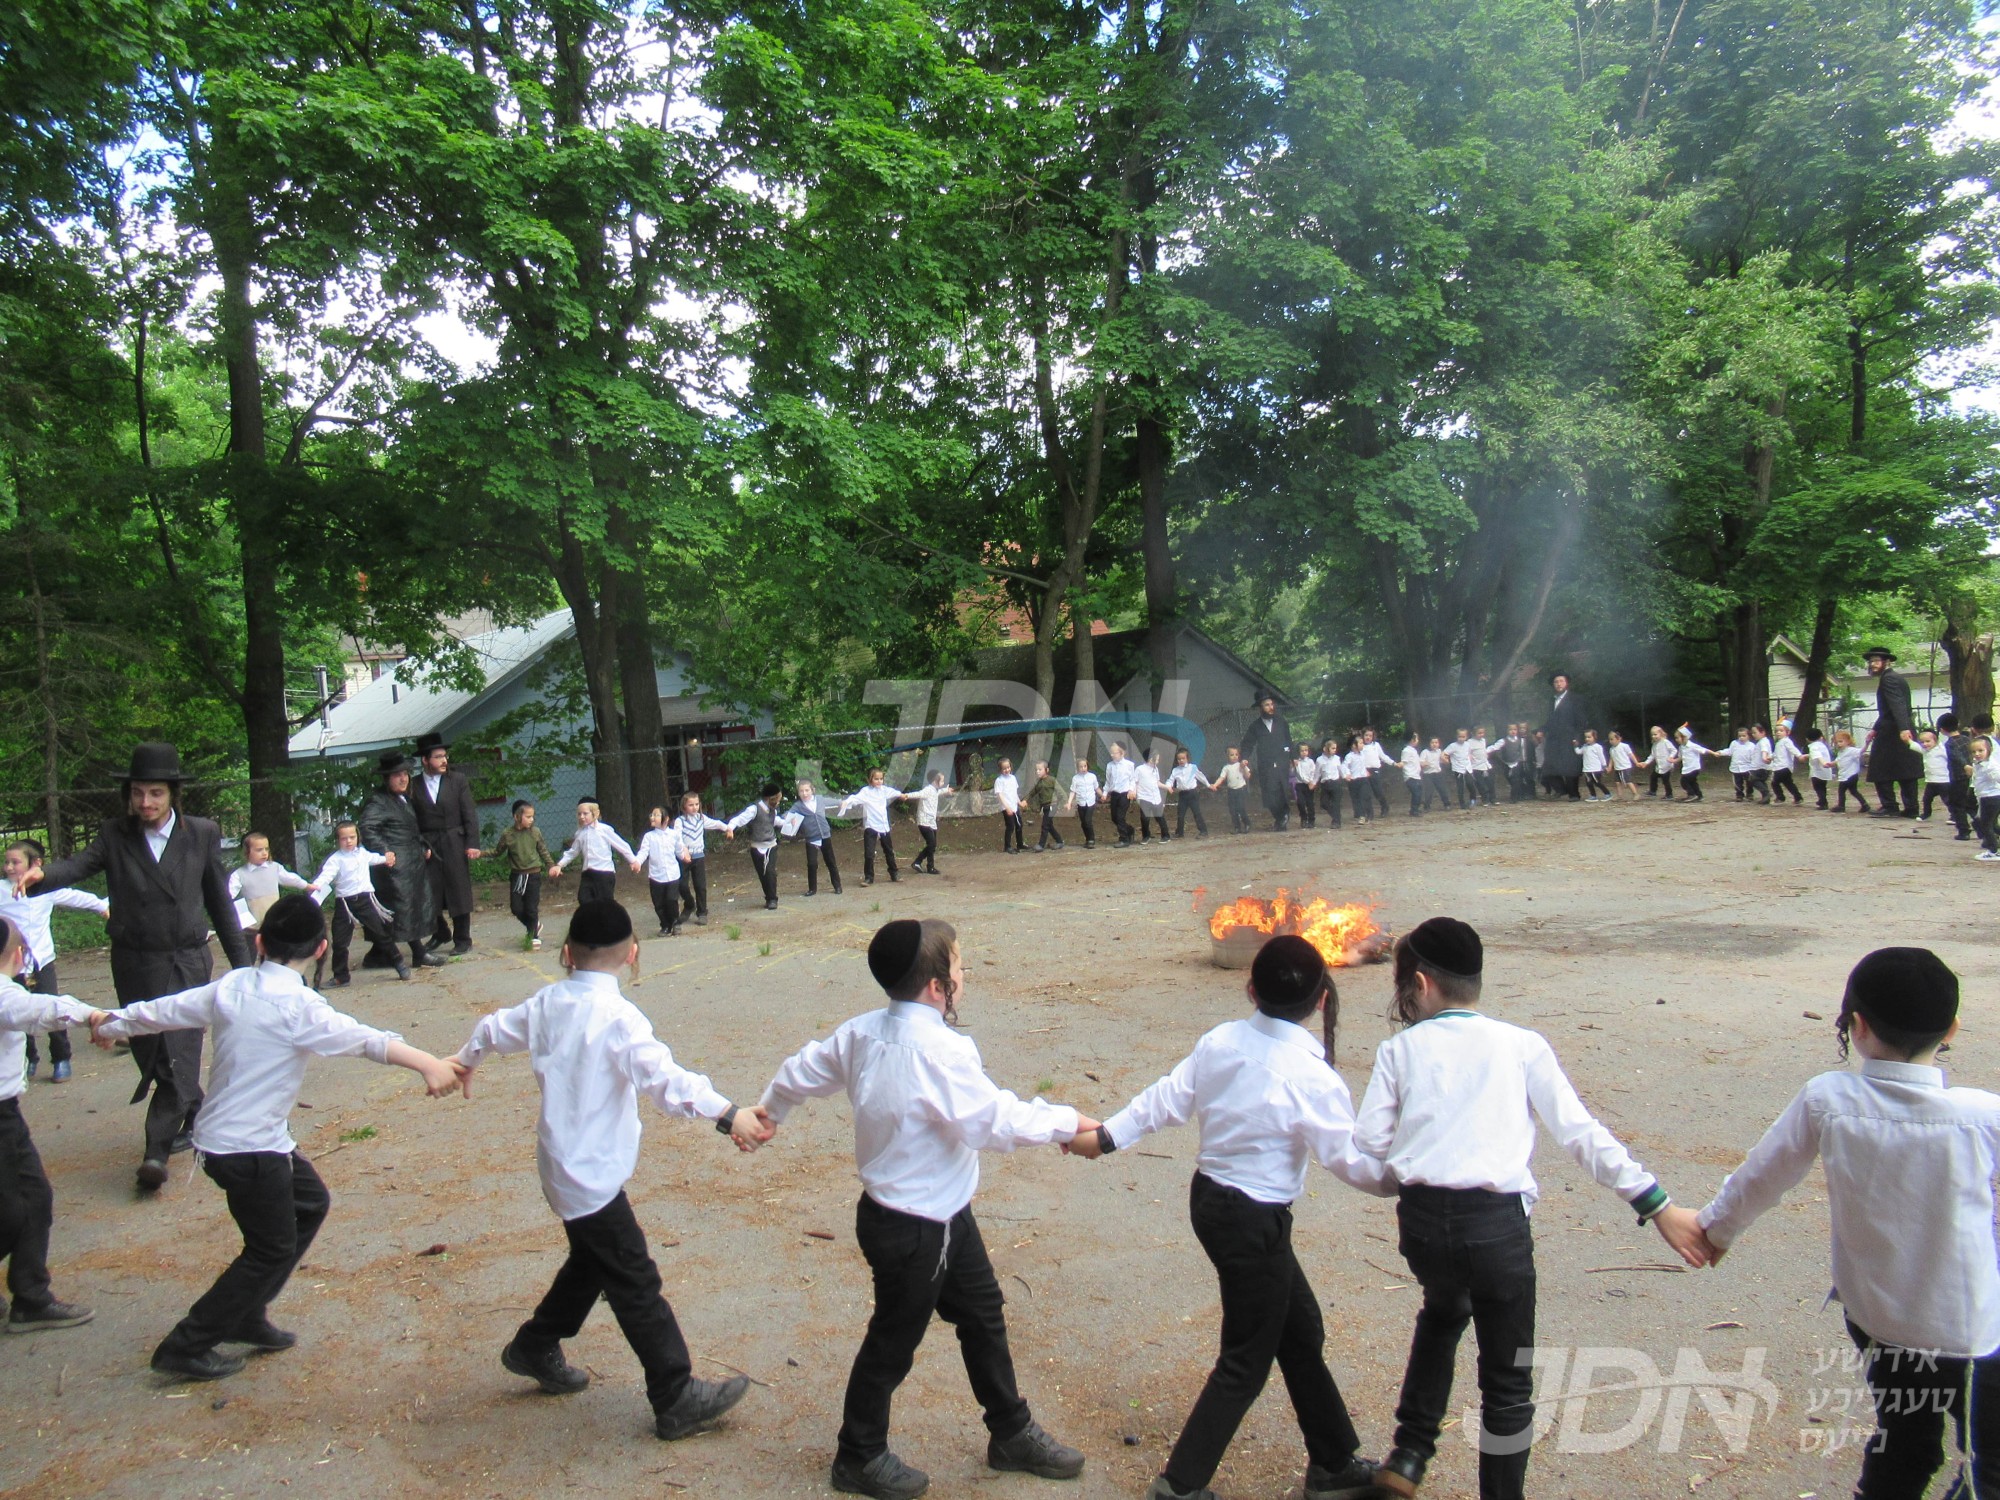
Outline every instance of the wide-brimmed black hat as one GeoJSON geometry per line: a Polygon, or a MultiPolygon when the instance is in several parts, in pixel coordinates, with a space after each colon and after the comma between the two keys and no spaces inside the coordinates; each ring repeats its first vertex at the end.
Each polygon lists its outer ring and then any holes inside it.
{"type": "Polygon", "coordinates": [[[409,771],[412,767],[412,763],[408,756],[400,749],[392,749],[381,754],[378,759],[378,774],[385,777],[398,771],[409,771]]]}
{"type": "Polygon", "coordinates": [[[1880,658],[1891,662],[1895,661],[1895,655],[1888,647],[1876,646],[1868,649],[1863,655],[1864,661],[1880,658]]]}
{"type": "Polygon", "coordinates": [[[450,749],[450,743],[440,732],[426,732],[418,737],[415,744],[415,755],[418,760],[425,758],[432,749],[450,749]]]}
{"type": "Polygon", "coordinates": [[[177,749],[173,744],[164,742],[150,742],[137,745],[134,749],[126,779],[128,783],[147,782],[177,785],[184,780],[177,749]]]}

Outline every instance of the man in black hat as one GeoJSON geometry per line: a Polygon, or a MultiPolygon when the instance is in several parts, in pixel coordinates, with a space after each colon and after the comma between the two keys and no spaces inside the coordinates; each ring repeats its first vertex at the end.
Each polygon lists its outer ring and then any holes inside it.
{"type": "Polygon", "coordinates": [[[411,965],[404,963],[396,944],[410,943],[412,965],[428,967],[443,966],[445,958],[427,950],[436,918],[433,887],[425,868],[428,851],[411,798],[412,762],[399,750],[390,750],[377,759],[382,786],[366,800],[356,821],[360,844],[373,852],[395,855],[394,865],[378,865],[371,871],[379,901],[392,914],[389,928],[370,936],[375,939],[364,966],[393,967],[404,981],[411,977],[411,965]]]}
{"type": "MultiPolygon", "coordinates": [[[[207,935],[212,928],[232,968],[249,966],[251,957],[227,890],[217,823],[183,813],[178,806],[182,774],[176,747],[163,742],[137,745],[122,790],[128,813],[105,821],[93,843],[79,853],[29,871],[19,885],[47,891],[76,884],[104,873],[111,910],[108,926],[112,980],[120,1006],[208,984],[213,970],[207,935]]],[[[150,1097],[138,1183],[147,1192],[165,1184],[169,1154],[185,1149],[203,1094],[200,1081],[203,1032],[178,1030],[132,1039],[131,1053],[142,1077],[132,1102],[150,1097]]]]}
{"type": "Polygon", "coordinates": [[[1250,767],[1254,786],[1273,821],[1274,830],[1283,831],[1288,827],[1290,807],[1289,778],[1292,761],[1292,735],[1286,719],[1278,712],[1275,696],[1266,690],[1259,697],[1256,716],[1243,737],[1240,748],[1241,757],[1250,767]]]}
{"type": "Polygon", "coordinates": [[[471,949],[471,915],[473,896],[469,862],[480,857],[478,816],[466,776],[449,768],[449,745],[439,733],[420,735],[416,747],[422,771],[411,782],[409,795],[428,856],[425,865],[436,920],[428,944],[434,950],[450,940],[453,955],[463,955],[471,949]]]}
{"type": "Polygon", "coordinates": [[[1541,774],[1554,795],[1558,789],[1572,801],[1581,801],[1580,785],[1582,773],[1581,748],[1586,727],[1585,710],[1580,700],[1571,690],[1568,674],[1558,671],[1551,678],[1554,700],[1542,730],[1544,747],[1541,774]]]}
{"type": "Polygon", "coordinates": [[[1913,820],[1918,817],[1918,784],[1923,772],[1922,753],[1915,743],[1915,730],[1910,691],[1906,680],[1893,669],[1894,656],[1886,647],[1871,648],[1864,656],[1868,672],[1875,678],[1878,716],[1869,739],[1869,776],[1878,793],[1879,803],[1875,817],[1898,817],[1896,793],[1900,790],[1901,816],[1913,820]]]}

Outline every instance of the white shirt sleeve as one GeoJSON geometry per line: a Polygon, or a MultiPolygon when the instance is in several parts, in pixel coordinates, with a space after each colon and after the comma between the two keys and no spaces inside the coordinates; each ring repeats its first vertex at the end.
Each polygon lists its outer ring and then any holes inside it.
{"type": "Polygon", "coordinates": [[[935,1068],[932,1089],[927,1092],[934,1116],[944,1128],[972,1150],[1010,1151],[1021,1146],[1039,1146],[1075,1138],[1078,1116],[1073,1107],[1052,1105],[1038,1098],[1027,1101],[993,1083],[974,1055],[931,1060],[935,1068]]]}
{"type": "Polygon", "coordinates": [[[1819,1152],[1819,1125],[1802,1091],[1776,1120],[1738,1168],[1726,1178],[1715,1198],[1699,1212],[1698,1222],[1719,1247],[1727,1248],[1755,1219],[1776,1205],[1787,1191],[1803,1179],[1819,1152]]]}
{"type": "Polygon", "coordinates": [[[831,1038],[810,1042],[782,1064],[764,1092],[761,1101],[775,1120],[782,1123],[792,1108],[810,1098],[829,1096],[844,1090],[847,1079],[847,1061],[843,1053],[844,1032],[836,1032],[831,1038]]]}
{"type": "Polygon", "coordinates": [[[456,1055],[457,1060],[469,1068],[476,1068],[487,1054],[506,1055],[524,1052],[529,1048],[528,1009],[526,1004],[488,1014],[476,1024],[468,1040],[456,1055]]]}
{"type": "Polygon", "coordinates": [[[87,1024],[93,1008],[67,995],[42,995],[25,990],[16,983],[0,987],[0,1026],[17,1031],[51,1031],[75,1024],[87,1024]]]}
{"type": "Polygon", "coordinates": [[[1392,1061],[1393,1055],[1387,1048],[1378,1048],[1369,1084],[1357,1113],[1352,1133],[1352,1144],[1355,1152],[1385,1162],[1392,1148],[1400,1112],[1399,1086],[1392,1061]]]}
{"type": "Polygon", "coordinates": [[[365,1056],[376,1063],[386,1063],[389,1044],[402,1039],[398,1034],[367,1026],[316,998],[307,1001],[303,1009],[301,1026],[293,1040],[298,1048],[323,1057],[365,1056]]]}
{"type": "Polygon", "coordinates": [[[640,1095],[651,1099],[663,1113],[684,1118],[718,1118],[729,1110],[729,1100],[714,1089],[707,1077],[678,1066],[669,1049],[647,1026],[627,1023],[612,1041],[615,1066],[624,1072],[640,1095]]]}
{"type": "Polygon", "coordinates": [[[726,830],[732,830],[745,826],[754,818],[760,803],[753,802],[727,821],[724,826],[726,830]]]}
{"type": "Polygon", "coordinates": [[[332,897],[337,869],[337,856],[329,855],[312,882],[320,888],[319,899],[323,903],[332,897]]]}
{"type": "Polygon", "coordinates": [[[1299,1134],[1313,1160],[1345,1183],[1373,1196],[1393,1196],[1397,1187],[1383,1158],[1356,1150],[1353,1140],[1356,1122],[1348,1095],[1344,1086],[1323,1097],[1306,1095],[1294,1089],[1299,1119],[1299,1134]]]}
{"type": "Polygon", "coordinates": [[[102,1029],[103,1033],[116,1037],[146,1035],[169,1030],[207,1028],[213,1024],[215,999],[220,987],[217,982],[151,1000],[130,1004],[115,1012],[102,1029]]]}
{"type": "Polygon", "coordinates": [[[279,866],[278,881],[281,888],[306,889],[309,883],[303,877],[283,866],[279,866]]]}
{"type": "Polygon", "coordinates": [[[1103,1124],[1117,1147],[1124,1148],[1159,1130],[1183,1125],[1192,1117],[1196,1104],[1194,1055],[1190,1053],[1165,1076],[1143,1091],[1103,1124]]]}
{"type": "Polygon", "coordinates": [[[637,860],[637,854],[616,831],[607,825],[600,825],[607,841],[614,851],[622,855],[628,864],[637,860]]]}
{"type": "Polygon", "coordinates": [[[48,894],[54,905],[72,909],[88,911],[101,915],[107,914],[111,908],[105,899],[87,891],[72,887],[65,887],[48,894]]]}
{"type": "Polygon", "coordinates": [[[1526,1079],[1530,1102],[1536,1114],[1566,1152],[1600,1184],[1629,1200],[1644,1191],[1653,1181],[1622,1144],[1585,1107],[1545,1039],[1535,1036],[1529,1046],[1526,1062],[1526,1079]]]}

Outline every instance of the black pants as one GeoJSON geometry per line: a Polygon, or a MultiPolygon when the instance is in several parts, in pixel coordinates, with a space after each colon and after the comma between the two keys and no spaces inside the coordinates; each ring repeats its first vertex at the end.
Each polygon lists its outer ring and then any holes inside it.
{"type": "Polygon", "coordinates": [[[1181,790],[1177,795],[1176,825],[1174,831],[1176,837],[1185,837],[1187,821],[1191,814],[1201,836],[1206,837],[1208,833],[1202,793],[1199,789],[1181,790]]]}
{"type": "Polygon", "coordinates": [[[387,941],[379,937],[388,925],[377,898],[371,893],[333,899],[329,929],[329,955],[332,976],[336,983],[347,983],[351,977],[350,966],[351,943],[356,930],[360,929],[374,941],[387,941]]]}
{"type": "MultiPolygon", "coordinates": [[[[189,1028],[132,1038],[131,1054],[142,1078],[131,1102],[150,1097],[144,1128],[144,1158],[165,1160],[175,1137],[191,1128],[204,1096],[200,1081],[204,1031],[189,1028]]],[[[113,984],[120,1005],[176,993],[208,983],[213,972],[207,944],[164,952],[122,949],[115,941],[110,952],[113,984]]]]}
{"type": "Polygon", "coordinates": [[[1945,1463],[1944,1434],[1946,1415],[1950,1414],[1956,1447],[1969,1455],[1970,1487],[1962,1468],[1947,1493],[1947,1500],[1981,1500],[2000,1495],[2000,1354],[1977,1359],[1952,1358],[1880,1344],[1849,1320],[1847,1332],[1865,1357],[1864,1378],[1876,1404],[1877,1431],[1865,1448],[1855,1500],[1922,1500],[1931,1479],[1945,1463]]]}
{"type": "Polygon", "coordinates": [[[1476,784],[1472,771],[1454,772],[1457,805],[1462,811],[1478,801],[1476,784]]]}
{"type": "Polygon", "coordinates": [[[981,1404],[989,1433],[1004,1440],[1019,1434],[1029,1422],[1030,1410],[1018,1393],[1004,1319],[1004,1300],[969,1205],[945,1224],[885,1208],[864,1194],[856,1209],[856,1235],[873,1277],[874,1309],[846,1387],[838,1446],[840,1457],[858,1468],[887,1450],[892,1395],[908,1373],[934,1313],[955,1328],[974,1396],[981,1404]]]}
{"type": "Polygon", "coordinates": [[[1532,800],[1532,784],[1524,762],[1505,767],[1505,774],[1509,789],[1509,803],[1523,800],[1532,800]]]}
{"type": "Polygon", "coordinates": [[[1338,829],[1342,822],[1342,786],[1339,780],[1323,780],[1319,788],[1322,810],[1327,813],[1330,827],[1338,829]]]}
{"type": "Polygon", "coordinates": [[[1046,805],[1040,808],[1039,823],[1038,849],[1045,849],[1052,843],[1058,848],[1064,847],[1064,842],[1056,826],[1053,805],[1046,805]]]}
{"type": "Polygon", "coordinates": [[[1829,779],[1815,776],[1810,779],[1816,795],[1817,805],[1820,809],[1826,809],[1828,805],[1828,795],[1829,779]]]}
{"type": "Polygon", "coordinates": [[[863,834],[864,856],[864,882],[872,882],[874,878],[876,857],[878,848],[885,864],[888,878],[893,881],[899,877],[892,844],[892,833],[879,832],[864,827],[863,834]]]}
{"type": "Polygon", "coordinates": [[[1312,828],[1316,826],[1316,798],[1317,789],[1315,784],[1297,783],[1295,791],[1295,800],[1301,828],[1312,828]]]}
{"type": "Polygon", "coordinates": [[[684,862],[681,884],[681,919],[684,923],[691,914],[705,919],[707,915],[708,888],[707,884],[705,857],[690,859],[684,862]]]}
{"type": "Polygon", "coordinates": [[[612,901],[616,899],[616,870],[598,871],[587,869],[581,872],[578,882],[578,905],[590,901],[612,901]]]}
{"type": "Polygon", "coordinates": [[[1118,841],[1121,845],[1130,844],[1134,839],[1129,820],[1129,808],[1132,798],[1129,792],[1107,792],[1111,820],[1118,835],[1118,841]]]}
{"type": "Polygon", "coordinates": [[[767,909],[777,904],[777,847],[761,848],[753,847],[747,851],[767,909]]]}
{"type": "Polygon", "coordinates": [[[1095,842],[1094,824],[1096,811],[1096,805],[1078,806],[1077,813],[1080,831],[1087,847],[1094,846],[1095,842]]]}
{"type": "Polygon", "coordinates": [[[935,861],[938,833],[934,826],[918,825],[918,832],[924,844],[912,864],[914,869],[918,867],[927,869],[933,874],[937,873],[935,861]]]}
{"type": "Polygon", "coordinates": [[[831,838],[818,843],[807,842],[807,887],[809,895],[817,892],[819,865],[824,861],[833,894],[840,894],[842,890],[841,878],[831,838]]]}
{"type": "Polygon", "coordinates": [[[1592,796],[1603,796],[1608,795],[1602,779],[1602,773],[1596,772],[1585,773],[1584,779],[1587,788],[1592,796]]]}
{"type": "Polygon", "coordinates": [[[1012,811],[1003,810],[1000,816],[1003,826],[1003,853],[1015,849],[1025,849],[1025,841],[1021,815],[1018,808],[1012,811]]]}
{"type": "Polygon", "coordinates": [[[39,1311],[52,1301],[47,1261],[53,1214],[53,1193],[16,1098],[0,1101],[0,1256],[8,1260],[7,1284],[10,1298],[17,1308],[39,1311]]]}
{"type": "Polygon", "coordinates": [[[1899,792],[1902,816],[1914,819],[1918,811],[1918,781],[1915,777],[1904,780],[1894,781],[1878,780],[1874,782],[1880,806],[1884,813],[1896,811],[1899,792]]]}
{"type": "Polygon", "coordinates": [[[1923,790],[1921,808],[1921,816],[1926,819],[1930,817],[1935,805],[1941,801],[1945,806],[1948,815],[1954,812],[1954,803],[1953,790],[1949,783],[1926,782],[1923,790]]]}
{"type": "Polygon", "coordinates": [[[1221,1350],[1163,1472],[1174,1489],[1189,1493],[1207,1485],[1247,1412],[1265,1386],[1274,1360],[1282,1374],[1311,1464],[1341,1469],[1358,1451],[1359,1439],[1324,1355],[1324,1327],[1319,1303],[1291,1247],[1292,1213],[1289,1205],[1264,1204],[1197,1172],[1190,1186],[1190,1217],[1198,1240],[1217,1272],[1222,1305],[1221,1350]]]}
{"type": "Polygon", "coordinates": [[[1989,851],[2000,851],[2000,797],[1979,797],[1976,804],[1977,810],[1973,825],[1975,833],[1983,849],[1989,851]]]}
{"type": "Polygon", "coordinates": [[[1272,817],[1274,831],[1285,831],[1289,826],[1290,804],[1283,767],[1264,770],[1261,778],[1263,782],[1262,798],[1266,809],[1272,817]]]}
{"type": "Polygon", "coordinates": [[[660,1276],[626,1194],[622,1190],[601,1210],[563,1223],[570,1253],[531,1317],[519,1327],[515,1341],[532,1349],[547,1349],[577,1335],[601,1294],[644,1370],[649,1402],[656,1413],[667,1411],[684,1392],[691,1374],[691,1359],[675,1315],[663,1296],[660,1276]]]}
{"type": "Polygon", "coordinates": [[[670,934],[677,929],[679,922],[681,883],[678,879],[669,881],[654,881],[649,879],[648,886],[651,899],[661,932],[670,934]]]}
{"type": "Polygon", "coordinates": [[[1252,828],[1247,787],[1228,787],[1227,792],[1227,803],[1233,832],[1237,834],[1248,833],[1252,828]]]}
{"type": "Polygon", "coordinates": [[[1427,772],[1424,777],[1424,796],[1425,808],[1434,799],[1439,807],[1445,810],[1451,810],[1452,802],[1445,773],[1441,772],[1427,772]]]}
{"type": "Polygon", "coordinates": [[[1859,775],[1843,778],[1839,783],[1836,811],[1845,812],[1849,794],[1853,796],[1860,810],[1864,813],[1870,811],[1869,806],[1861,790],[1859,775]]]}
{"type": "Polygon", "coordinates": [[[1790,769],[1780,769],[1770,773],[1771,790],[1777,801],[1783,802],[1788,791],[1794,803],[1803,803],[1803,796],[1790,769]]]}
{"type": "Polygon", "coordinates": [[[1347,781],[1353,812],[1357,820],[1365,821],[1373,813],[1374,807],[1372,789],[1369,782],[1364,778],[1347,781]]]}
{"type": "Polygon", "coordinates": [[[1703,795],[1700,788],[1698,772],[1683,772],[1680,777],[1684,800],[1703,800],[1703,795]]]}
{"type": "MultiPolygon", "coordinates": [[[[28,987],[32,993],[48,995],[61,993],[55,966],[52,962],[36,969],[31,983],[28,987]]],[[[47,1033],[51,1063],[70,1061],[73,1055],[71,1040],[67,1028],[61,1028],[47,1033]]],[[[35,1035],[31,1032],[26,1035],[26,1058],[29,1065],[35,1065],[39,1059],[35,1035]]]]}
{"type": "Polygon", "coordinates": [[[1658,796],[1664,786],[1666,799],[1671,801],[1673,797],[1673,772],[1670,770],[1663,772],[1656,764],[1649,762],[1649,786],[1647,794],[1650,797],[1658,796]]]}
{"type": "Polygon", "coordinates": [[[1960,838],[1970,837],[1971,820],[1977,810],[1977,800],[1968,784],[1954,783],[1947,801],[1954,827],[1960,838]]]}
{"type": "Polygon", "coordinates": [[[1150,804],[1134,799],[1139,818],[1141,841],[1150,839],[1149,827],[1157,826],[1158,836],[1163,842],[1168,840],[1164,802],[1150,804]]]}
{"type": "Polygon", "coordinates": [[[1409,800],[1409,816],[1414,817],[1420,816],[1423,810],[1424,794],[1424,784],[1421,777],[1414,779],[1405,777],[1405,785],[1409,800]]]}
{"type": "Polygon", "coordinates": [[[162,1343],[159,1351],[188,1355],[202,1355],[218,1344],[255,1331],[266,1322],[268,1309],[314,1240],[330,1208],[330,1195],[310,1162],[300,1153],[255,1152],[208,1155],[203,1164],[207,1175],[225,1192],[228,1208],[243,1237],[243,1249],[162,1343]]]}
{"type": "Polygon", "coordinates": [[[431,947],[441,946],[448,939],[455,944],[469,944],[471,937],[471,907],[456,911],[450,910],[446,891],[450,888],[445,863],[447,859],[462,858],[462,850],[459,855],[435,854],[425,863],[435,911],[437,915],[430,942],[431,947]]]}
{"type": "Polygon", "coordinates": [[[1523,1361],[1534,1347],[1536,1283],[1529,1221],[1517,1194],[1404,1185],[1399,1196],[1400,1250],[1424,1290],[1396,1415],[1395,1446],[1430,1461],[1449,1405],[1457,1348],[1469,1321],[1478,1342],[1477,1368],[1483,1415],[1479,1465],[1480,1500],[1521,1500],[1532,1435],[1532,1367],[1523,1361]]]}
{"type": "Polygon", "coordinates": [[[529,937],[535,938],[540,936],[540,902],[543,874],[539,871],[516,871],[511,875],[509,887],[509,906],[511,915],[520,922],[529,937]]]}

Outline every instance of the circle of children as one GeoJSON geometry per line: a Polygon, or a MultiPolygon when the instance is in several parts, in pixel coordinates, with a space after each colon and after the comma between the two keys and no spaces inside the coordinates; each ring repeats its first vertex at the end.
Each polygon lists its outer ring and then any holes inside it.
{"type": "Polygon", "coordinates": [[[1878,949],[1852,969],[1834,1030],[1861,1065],[1812,1077],[1704,1209],[1682,1208],[1584,1106],[1543,1036],[1481,1013],[1484,946],[1464,921],[1431,917],[1395,943],[1392,1020],[1358,1111],[1330,1056],[1340,1001],[1326,962],[1301,938],[1270,938],[1249,970],[1246,1014],[1210,1029],[1169,1073],[1104,1121],[996,1085],[962,1024],[969,1001],[957,932],[943,920],[891,920],[873,935],[865,961],[886,1001],[783,1060],[755,1104],[738,1105],[676,1059],[619,985],[640,956],[629,912],[614,900],[584,899],[560,952],[566,977],[479,1021],[457,1054],[441,1059],[337,1011],[305,983],[328,943],[320,904],[296,893],[266,907],[248,961],[219,980],[108,1011],[19,984],[24,968],[45,972],[32,924],[0,919],[0,1252],[9,1256],[9,1334],[30,1334],[88,1323],[90,1310],[52,1296],[47,1260],[54,1199],[21,1114],[25,1033],[84,1023],[98,1045],[211,1034],[215,1054],[191,1138],[243,1235],[243,1250],[154,1350],[152,1367],[174,1381],[219,1379],[300,1342],[268,1313],[329,1213],[329,1192],[288,1131],[309,1056],[362,1057],[415,1070],[431,1096],[471,1095],[478,1070],[496,1056],[528,1053],[541,1093],[536,1160],[546,1202],[562,1222],[568,1254],[545,1296],[498,1355],[504,1369],[559,1397],[590,1384],[562,1352],[602,1295],[643,1368],[655,1432],[669,1441],[712,1427],[746,1396],[748,1378],[700,1379],[624,1187],[638,1164],[641,1096],[670,1116],[707,1119],[744,1152],[766,1145],[806,1101],[845,1093],[854,1117],[857,1242],[873,1276],[873,1307],[846,1388],[829,1480],[842,1493],[914,1498],[929,1480],[890,1448],[891,1402],[934,1315],[952,1325],[988,1431],[987,1465],[1058,1481],[1077,1477],[1087,1456],[1044,1431],[1018,1388],[998,1285],[972,1210],[982,1152],[1051,1145],[1092,1160],[1134,1146],[1152,1132],[1193,1122],[1200,1135],[1189,1217],[1220,1282],[1221,1351],[1148,1497],[1200,1497],[1276,1362],[1304,1439],[1306,1500],[1418,1494],[1447,1416],[1457,1349],[1469,1323],[1478,1342],[1480,1496],[1522,1497],[1532,1448],[1536,1278],[1530,1223],[1536,1124],[1692,1266],[1712,1265],[1819,1160],[1825,1171],[1834,1283],[1877,1406],[1878,1437],[1864,1455],[1858,1496],[1918,1497],[1945,1461],[1946,1416],[1973,1472],[1952,1494],[2000,1495],[2000,1278],[1992,1196],[2000,1096],[1945,1084],[1935,1054],[1957,1031],[1958,977],[1928,949],[1878,949]],[[1321,1305],[1290,1243],[1294,1207],[1313,1163],[1365,1194],[1397,1197],[1401,1250],[1423,1291],[1387,1456],[1371,1461],[1325,1358],[1321,1305]]]}

